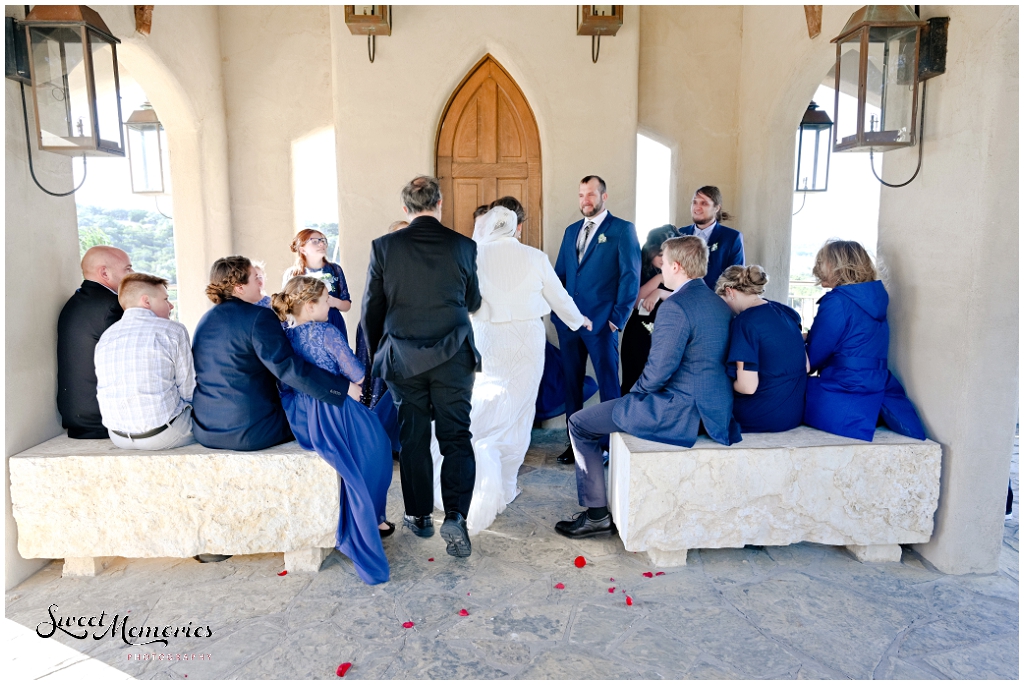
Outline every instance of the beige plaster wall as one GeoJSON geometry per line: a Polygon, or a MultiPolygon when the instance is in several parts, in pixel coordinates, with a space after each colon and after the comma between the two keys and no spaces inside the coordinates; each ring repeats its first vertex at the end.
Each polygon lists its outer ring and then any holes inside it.
{"type": "Polygon", "coordinates": [[[219,11],[224,91],[229,147],[233,249],[240,254],[267,261],[268,293],[279,289],[281,275],[295,258],[288,246],[296,231],[293,202],[292,142],[314,131],[334,125],[331,85],[331,38],[329,8],[321,6],[220,6],[219,11]]]}
{"type": "Polygon", "coordinates": [[[173,210],[179,294],[179,320],[192,330],[210,304],[204,293],[210,266],[215,259],[232,252],[231,217],[224,96],[222,81],[218,8],[213,6],[184,6],[160,5],[154,9],[151,35],[147,36],[135,32],[133,5],[115,6],[93,6],[122,43],[118,48],[118,58],[131,72],[150,98],[167,132],[173,194],[173,210]]]}
{"type": "Polygon", "coordinates": [[[634,213],[637,115],[639,11],[627,6],[623,26],[616,37],[603,39],[598,64],[591,63],[589,38],[575,36],[575,7],[395,6],[393,36],[377,39],[376,62],[368,63],[366,38],[351,35],[345,24],[342,6],[331,7],[331,20],[334,108],[337,142],[341,260],[354,300],[348,328],[354,334],[364,288],[370,241],[401,215],[400,190],[409,179],[420,173],[434,173],[435,135],[445,103],[469,70],[490,52],[516,81],[533,109],[539,128],[542,148],[544,249],[554,259],[566,226],[578,219],[578,180],[592,172],[607,180],[611,213],[632,220],[634,213]]]}
{"type": "MultiPolygon", "coordinates": [[[[672,214],[670,219],[677,227],[691,223],[689,208],[694,191],[704,185],[717,185],[723,192],[725,210],[737,215],[727,225],[744,231],[744,217],[738,215],[739,193],[737,161],[741,46],[744,8],[740,6],[640,6],[639,99],[639,121],[641,132],[673,149],[672,214]]],[[[651,227],[639,227],[642,232],[651,227]]]]}
{"type": "MultiPolygon", "coordinates": [[[[5,265],[4,294],[5,322],[5,382],[4,405],[5,433],[5,590],[12,588],[45,564],[46,560],[25,560],[17,553],[17,529],[12,515],[8,458],[62,432],[56,405],[56,328],[59,311],[81,282],[75,198],[53,198],[41,192],[30,177],[21,100],[18,83],[5,79],[5,265]],[[36,281],[46,286],[25,290],[27,267],[36,281]]],[[[81,179],[81,162],[76,160],[74,181],[70,157],[38,151],[33,140],[33,161],[37,179],[45,187],[56,192],[67,192],[81,179]]],[[[22,17],[21,7],[7,7],[8,16],[22,17]]],[[[26,91],[30,121],[33,116],[31,93],[26,91]]]]}
{"type": "MultiPolygon", "coordinates": [[[[1018,411],[1019,333],[1019,9],[1015,7],[925,6],[921,16],[950,16],[947,73],[927,82],[923,167],[917,179],[904,189],[881,189],[878,254],[889,269],[891,341],[890,358],[923,416],[929,435],[943,445],[942,490],[933,541],[915,547],[938,568],[951,573],[990,573],[998,569],[1007,478],[1018,411]]],[[[917,148],[886,153],[883,179],[902,183],[915,172],[917,148]]]]}

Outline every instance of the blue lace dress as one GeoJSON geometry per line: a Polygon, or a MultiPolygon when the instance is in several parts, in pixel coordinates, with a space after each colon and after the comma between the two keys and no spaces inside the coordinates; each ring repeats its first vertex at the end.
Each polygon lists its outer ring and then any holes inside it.
{"type": "MultiPolygon", "coordinates": [[[[341,407],[324,403],[286,386],[282,391],[282,403],[296,439],[304,449],[314,450],[338,472],[342,481],[336,548],[351,559],[359,576],[369,585],[389,581],[389,567],[377,525],[384,521],[387,494],[392,478],[391,444],[377,417],[357,400],[345,401],[341,407]]],[[[311,322],[287,329],[286,333],[296,354],[325,370],[342,375],[354,382],[362,379],[365,371],[336,327],[326,322],[311,322]]]]}

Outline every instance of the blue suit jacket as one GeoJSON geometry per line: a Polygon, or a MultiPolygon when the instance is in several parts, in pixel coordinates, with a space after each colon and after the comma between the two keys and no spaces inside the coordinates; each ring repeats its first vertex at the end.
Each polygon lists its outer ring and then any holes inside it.
{"type": "Polygon", "coordinates": [[[193,397],[194,434],[199,443],[207,447],[248,451],[261,449],[293,439],[281,402],[276,379],[321,401],[340,405],[345,401],[349,384],[347,379],[324,371],[295,354],[275,314],[269,309],[233,298],[214,307],[203,316],[194,332],[193,349],[197,384],[193,397]]]}
{"type": "MultiPolygon", "coordinates": [[[[622,331],[638,296],[640,273],[640,247],[633,223],[615,217],[609,212],[592,239],[581,261],[577,261],[576,247],[579,234],[583,227],[584,219],[574,223],[566,229],[555,265],[555,272],[581,312],[593,321],[593,332],[580,328],[579,333],[585,336],[608,332],[609,321],[622,331]]],[[[561,333],[569,329],[552,313],[552,322],[561,333]]]]}
{"type": "Polygon", "coordinates": [[[661,303],[652,335],[651,351],[642,375],[629,393],[619,400],[613,412],[613,420],[622,430],[641,438],[691,448],[697,437],[699,424],[702,420],[707,433],[715,441],[728,445],[741,440],[739,427],[733,418],[733,391],[725,364],[732,314],[728,306],[700,280],[691,280],[661,303]]]}
{"type": "MultiPolygon", "coordinates": [[[[736,230],[717,223],[710,235],[708,243],[709,253],[708,271],[703,280],[713,293],[719,277],[726,268],[735,265],[745,265],[745,260],[742,234],[736,230]]],[[[680,235],[693,235],[696,227],[692,224],[678,229],[680,235]]]]}

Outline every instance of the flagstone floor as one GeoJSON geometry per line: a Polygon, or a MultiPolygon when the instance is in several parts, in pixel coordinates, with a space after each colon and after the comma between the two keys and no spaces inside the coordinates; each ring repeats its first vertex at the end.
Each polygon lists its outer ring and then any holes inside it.
{"type": "MultiPolygon", "coordinates": [[[[538,430],[519,481],[524,491],[490,529],[475,537],[472,557],[461,561],[447,556],[440,536],[423,541],[400,528],[386,543],[393,580],[379,587],[364,586],[346,559],[332,555],[318,575],[276,575],[284,568],[281,554],[239,556],[213,565],[178,559],[119,560],[96,578],[62,578],[57,560],[6,595],[5,672],[28,678],[128,677],[162,679],[333,679],[340,663],[351,662],[346,679],[496,679],[750,678],[1017,679],[1019,674],[1018,517],[1006,524],[999,573],[985,576],[946,576],[929,569],[913,552],[905,551],[901,564],[861,564],[843,550],[819,545],[691,551],[688,565],[648,579],[645,556],[625,552],[619,539],[570,541],[554,534],[553,522],[577,510],[573,470],[554,461],[563,448],[560,430],[538,430]],[[130,625],[210,625],[213,637],[171,638],[168,646],[128,647],[119,639],[77,640],[60,633],[45,641],[31,633],[56,603],[59,614],[131,616],[130,625]],[[137,659],[146,653],[196,655],[196,660],[137,659]],[[572,562],[579,554],[588,561],[580,570],[572,562]]],[[[397,468],[389,502],[390,519],[400,521],[401,498],[397,468]]],[[[1015,493],[1019,482],[1016,445],[1012,469],[1015,493]]]]}

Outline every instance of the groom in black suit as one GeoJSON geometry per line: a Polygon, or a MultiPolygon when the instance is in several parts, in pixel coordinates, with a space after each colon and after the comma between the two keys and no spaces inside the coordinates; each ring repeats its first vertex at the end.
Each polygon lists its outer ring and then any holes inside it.
{"type": "Polygon", "coordinates": [[[476,270],[476,243],[440,224],[442,197],[437,179],[421,175],[408,183],[401,193],[409,227],[373,240],[363,305],[362,323],[373,358],[372,374],[386,380],[398,407],[401,448],[400,471],[405,507],[404,524],[420,537],[433,536],[433,464],[430,452],[431,423],[432,419],[443,460],[440,476],[445,519],[440,530],[450,555],[464,557],[472,553],[466,522],[473,491],[476,468],[470,429],[471,396],[475,371],[480,370],[480,357],[474,343],[469,313],[479,309],[481,301],[476,270]]]}

